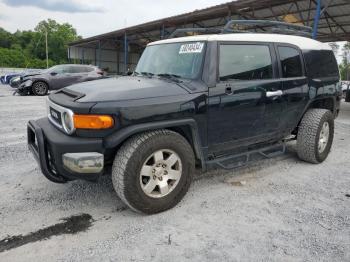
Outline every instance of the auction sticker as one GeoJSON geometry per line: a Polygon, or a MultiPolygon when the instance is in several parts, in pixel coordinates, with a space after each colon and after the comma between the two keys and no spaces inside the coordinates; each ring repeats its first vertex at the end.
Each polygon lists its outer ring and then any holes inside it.
{"type": "Polygon", "coordinates": [[[198,43],[190,43],[181,45],[179,53],[180,54],[197,53],[201,53],[203,49],[204,45],[204,43],[200,42],[196,42],[198,43]]]}

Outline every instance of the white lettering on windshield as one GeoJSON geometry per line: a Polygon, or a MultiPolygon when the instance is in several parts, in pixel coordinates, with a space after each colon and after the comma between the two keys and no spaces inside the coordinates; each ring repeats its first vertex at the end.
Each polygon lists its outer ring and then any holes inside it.
{"type": "Polygon", "coordinates": [[[198,42],[196,43],[190,43],[181,45],[180,49],[179,54],[198,53],[201,53],[203,49],[204,45],[204,43],[198,42]]]}

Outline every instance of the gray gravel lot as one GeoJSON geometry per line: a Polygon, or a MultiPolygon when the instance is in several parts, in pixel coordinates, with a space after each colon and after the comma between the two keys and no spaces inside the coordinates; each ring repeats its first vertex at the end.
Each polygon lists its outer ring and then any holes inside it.
{"type": "Polygon", "coordinates": [[[342,105],[342,112],[336,122],[335,141],[329,158],[322,165],[313,165],[299,161],[294,152],[294,143],[290,144],[288,154],[234,171],[215,171],[199,175],[184,200],[175,208],[161,214],[149,216],[140,215],[126,209],[115,194],[109,177],[105,177],[97,184],[80,181],[59,185],[47,181],[41,174],[36,163],[26,148],[26,121],[45,116],[45,98],[12,96],[11,88],[0,85],[0,251],[6,237],[25,235],[62,222],[62,218],[88,213],[93,219],[91,227],[75,234],[54,235],[47,239],[0,252],[0,261],[350,261],[350,197],[345,196],[350,193],[350,103],[342,105]],[[246,181],[241,186],[237,181],[246,181]]]}

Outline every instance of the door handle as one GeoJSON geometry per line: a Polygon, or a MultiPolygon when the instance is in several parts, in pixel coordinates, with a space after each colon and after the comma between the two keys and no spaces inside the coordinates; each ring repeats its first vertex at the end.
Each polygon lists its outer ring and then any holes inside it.
{"type": "Polygon", "coordinates": [[[232,95],[233,94],[232,89],[231,87],[226,87],[225,90],[225,94],[230,95],[232,95]]]}
{"type": "Polygon", "coordinates": [[[283,91],[282,90],[278,90],[276,91],[270,91],[266,92],[266,97],[272,97],[281,96],[283,95],[283,91]]]}

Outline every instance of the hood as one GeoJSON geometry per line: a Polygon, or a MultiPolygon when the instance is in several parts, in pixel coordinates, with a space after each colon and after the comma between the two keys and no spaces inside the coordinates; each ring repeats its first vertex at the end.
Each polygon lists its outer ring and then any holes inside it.
{"type": "Polygon", "coordinates": [[[38,72],[34,73],[26,73],[21,75],[22,79],[30,79],[32,77],[39,76],[37,75],[42,75],[42,73],[38,72]]]}
{"type": "Polygon", "coordinates": [[[156,78],[138,77],[130,77],[110,78],[86,82],[73,85],[65,88],[74,92],[82,94],[81,98],[76,101],[81,102],[97,102],[114,101],[133,100],[138,99],[160,97],[180,95],[190,93],[181,85],[182,84],[156,78]]]}

